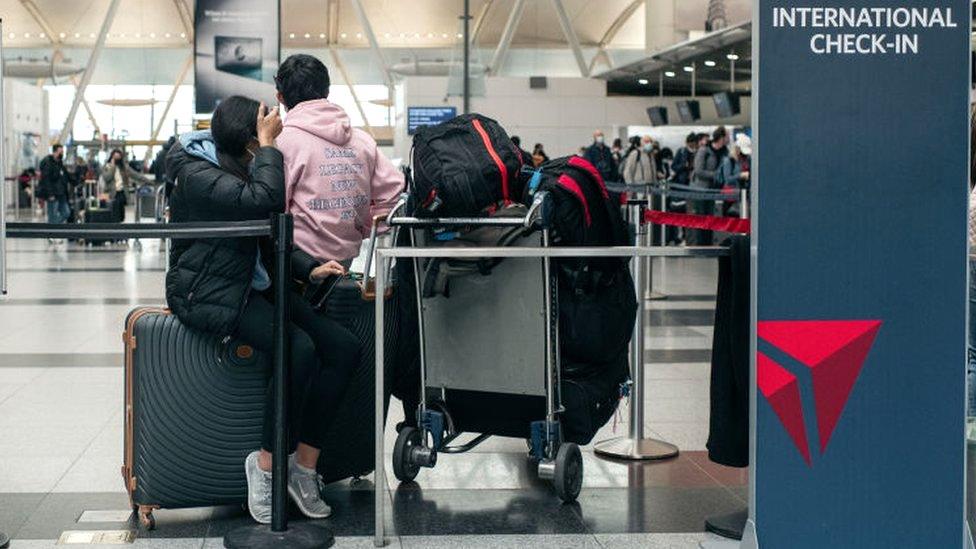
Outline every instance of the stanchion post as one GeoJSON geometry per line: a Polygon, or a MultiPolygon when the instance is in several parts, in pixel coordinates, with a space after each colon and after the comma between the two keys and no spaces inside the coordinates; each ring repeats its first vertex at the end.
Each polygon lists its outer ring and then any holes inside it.
{"type": "Polygon", "coordinates": [[[292,250],[293,222],[290,214],[274,214],[271,225],[274,250],[274,274],[273,285],[274,305],[273,334],[274,338],[273,391],[274,423],[272,477],[272,519],[270,527],[258,524],[242,527],[231,531],[224,537],[224,544],[228,549],[251,548],[318,549],[332,547],[335,537],[328,529],[305,522],[298,523],[289,527],[287,513],[288,437],[288,393],[290,385],[291,354],[290,341],[290,307],[291,279],[290,258],[292,250]]]}
{"type": "MultiPolygon", "coordinates": [[[[385,532],[384,499],[387,493],[387,487],[384,463],[384,445],[385,363],[385,302],[387,259],[378,249],[374,249],[376,270],[375,279],[375,321],[374,344],[375,370],[375,391],[374,426],[375,430],[374,500],[374,546],[379,547],[386,545],[385,532]]],[[[363,275],[368,282],[369,273],[368,268],[363,275]]]]}
{"type": "MultiPolygon", "coordinates": [[[[0,185],[0,295],[7,295],[7,266],[6,243],[6,212],[7,206],[5,192],[6,185],[0,185]]],[[[3,91],[4,86],[3,71],[3,22],[0,18],[0,170],[3,176],[6,177],[5,154],[5,148],[2,144],[5,135],[4,112],[5,99],[3,91]]],[[[10,541],[0,532],[0,547],[4,547],[10,541]]],[[[15,196],[19,197],[19,190],[15,181],[15,196]]]]}
{"type": "MultiPolygon", "coordinates": [[[[640,299],[641,293],[638,288],[638,307],[631,344],[630,357],[631,364],[630,415],[629,436],[610,439],[597,443],[594,447],[594,453],[609,458],[629,460],[654,460],[671,458],[678,455],[679,450],[675,445],[662,441],[644,437],[644,358],[645,346],[644,319],[645,309],[644,300],[640,299]]],[[[640,203],[636,202],[629,206],[630,217],[635,225],[635,231],[639,231],[643,222],[640,203]]],[[[642,279],[642,258],[635,253],[631,262],[632,276],[637,285],[642,279]]],[[[640,242],[639,238],[637,242],[639,248],[640,242]]]]}
{"type": "Polygon", "coordinates": [[[741,219],[745,219],[749,218],[749,210],[748,189],[743,186],[740,190],[740,201],[739,211],[741,219]]]}

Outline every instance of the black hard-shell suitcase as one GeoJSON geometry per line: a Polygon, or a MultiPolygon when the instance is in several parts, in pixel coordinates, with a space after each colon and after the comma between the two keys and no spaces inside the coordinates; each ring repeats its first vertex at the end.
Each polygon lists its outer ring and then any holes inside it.
{"type": "MultiPolygon", "coordinates": [[[[143,307],[135,309],[127,316],[125,334],[125,439],[122,475],[134,509],[138,509],[140,521],[146,528],[154,527],[153,509],[240,504],[246,502],[246,482],[243,463],[247,454],[260,447],[266,388],[271,367],[270,358],[239,341],[223,341],[218,337],[188,329],[166,309],[143,307]]],[[[340,322],[363,341],[362,362],[354,373],[323,447],[318,469],[326,483],[371,473],[374,465],[374,367],[373,340],[375,303],[361,295],[358,284],[346,279],[334,290],[325,313],[340,322]]],[[[397,310],[394,296],[388,296],[387,319],[387,373],[393,374],[392,364],[397,358],[397,310]]]]}
{"type": "MultiPolygon", "coordinates": [[[[85,210],[83,219],[84,223],[112,223],[116,222],[112,209],[102,208],[89,208],[85,210]]],[[[90,238],[85,240],[86,242],[93,245],[103,245],[112,241],[108,239],[94,239],[90,238]]]]}

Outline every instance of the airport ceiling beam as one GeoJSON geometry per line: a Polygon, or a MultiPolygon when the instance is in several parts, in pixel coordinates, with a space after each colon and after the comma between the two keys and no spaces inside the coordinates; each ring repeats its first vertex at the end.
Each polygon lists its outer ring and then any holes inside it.
{"type": "Polygon", "coordinates": [[[187,43],[192,44],[194,39],[194,32],[193,17],[189,9],[184,0],[173,0],[175,6],[178,13],[187,38],[187,43]]]}
{"type": "Polygon", "coordinates": [[[377,40],[364,6],[362,0],[352,0],[351,2],[357,18],[370,45],[370,47],[380,66],[381,72],[388,90],[389,98],[394,98],[394,86],[393,79],[377,40]]]}
{"type": "MultiPolygon", "coordinates": [[[[151,135],[150,141],[155,141],[159,138],[165,119],[166,119],[180,87],[184,81],[186,76],[193,65],[194,53],[191,51],[186,58],[179,72],[170,95],[165,105],[162,113],[151,135]]],[[[154,147],[148,147],[144,161],[148,163],[154,147]]]]}
{"type": "Polygon", "coordinates": [[[339,4],[338,0],[328,0],[327,8],[328,24],[328,34],[327,43],[330,45],[334,45],[338,43],[339,33],[339,4]]]}
{"type": "Polygon", "coordinates": [[[496,75],[500,73],[505,61],[510,46],[522,17],[525,6],[525,0],[515,0],[513,7],[502,33],[501,37],[492,57],[489,66],[489,74],[496,75]]]}
{"type": "Polygon", "coordinates": [[[493,0],[486,0],[474,21],[474,26],[472,30],[469,42],[472,48],[476,47],[477,41],[483,28],[488,14],[493,4],[493,0]]]}
{"type": "Polygon", "coordinates": [[[566,12],[565,8],[561,0],[552,0],[553,6],[557,14],[557,18],[571,48],[582,76],[589,77],[589,69],[583,54],[579,39],[566,12]]]}
{"type": "Polygon", "coordinates": [[[97,37],[95,45],[92,51],[85,70],[78,86],[70,109],[66,120],[59,137],[60,142],[65,142],[70,131],[82,99],[83,99],[85,91],[91,80],[97,64],[98,58],[104,48],[106,38],[120,4],[120,0],[111,0],[103,22],[97,37]]]}
{"type": "MultiPolygon", "coordinates": [[[[52,45],[54,49],[52,56],[52,74],[51,79],[56,83],[54,75],[55,73],[55,66],[63,57],[62,47],[63,43],[60,33],[56,33],[54,29],[44,16],[40,10],[32,0],[21,0],[22,4],[36,22],[44,31],[49,41],[52,45]]],[[[81,103],[95,130],[100,133],[99,126],[88,103],[82,95],[81,98],[81,103]]],[[[75,87],[77,92],[78,82],[76,77],[73,76],[69,79],[75,87]]],[[[42,87],[47,78],[39,78],[37,85],[42,87]]]]}
{"type": "Polygon", "coordinates": [[[376,135],[369,122],[361,101],[355,89],[354,83],[350,80],[345,67],[335,47],[330,45],[329,50],[335,66],[338,68],[341,75],[352,96],[357,109],[362,119],[367,132],[375,139],[376,135]]]}
{"type": "Polygon", "coordinates": [[[645,0],[632,0],[621,12],[610,25],[599,42],[598,46],[599,50],[594,56],[589,65],[589,71],[592,73],[598,60],[603,59],[610,70],[614,68],[614,63],[607,50],[610,45],[623,26],[628,22],[640,6],[645,3],[645,0]]]}

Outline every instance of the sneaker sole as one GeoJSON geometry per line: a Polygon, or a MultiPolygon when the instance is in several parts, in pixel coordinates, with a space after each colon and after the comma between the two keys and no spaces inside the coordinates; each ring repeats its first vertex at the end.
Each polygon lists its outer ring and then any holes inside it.
{"type": "Polygon", "coordinates": [[[328,513],[322,514],[314,513],[305,508],[305,507],[302,503],[302,499],[297,495],[291,486],[288,486],[287,490],[291,499],[299,509],[307,518],[316,519],[321,519],[328,518],[332,513],[331,508],[328,513]]]}

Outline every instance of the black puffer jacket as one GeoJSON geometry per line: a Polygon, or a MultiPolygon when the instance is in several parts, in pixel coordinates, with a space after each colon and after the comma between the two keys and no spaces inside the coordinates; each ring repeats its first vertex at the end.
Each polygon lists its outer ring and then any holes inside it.
{"type": "MultiPolygon", "coordinates": [[[[170,257],[170,268],[166,277],[166,294],[169,307],[186,325],[220,335],[230,335],[235,331],[249,293],[258,253],[258,241],[254,238],[229,238],[222,239],[173,240],[170,257]]],[[[274,148],[264,147],[257,151],[251,176],[233,173],[234,160],[220,158],[221,166],[232,166],[224,169],[203,158],[188,153],[178,141],[167,154],[167,173],[176,184],[170,200],[171,222],[180,222],[264,220],[275,212],[283,211],[285,198],[282,154],[274,148]]],[[[270,259],[265,252],[262,258],[270,259]]]]}

